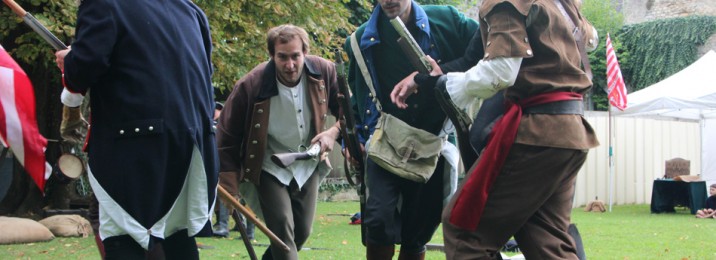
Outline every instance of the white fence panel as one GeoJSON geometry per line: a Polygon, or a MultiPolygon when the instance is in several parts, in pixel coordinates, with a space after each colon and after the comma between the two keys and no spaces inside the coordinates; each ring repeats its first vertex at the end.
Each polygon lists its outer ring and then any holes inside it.
{"type": "MultiPolygon", "coordinates": [[[[700,126],[698,122],[675,121],[624,117],[613,117],[613,123],[611,127],[613,132],[612,150],[614,163],[612,181],[612,201],[613,205],[650,203],[653,180],[664,176],[664,161],[677,157],[690,160],[691,175],[701,174],[701,145],[700,126]]],[[[607,112],[586,111],[585,117],[592,125],[601,144],[599,147],[590,150],[586,161],[578,176],[574,203],[573,207],[580,207],[597,198],[609,204],[609,117],[607,112]]]]}

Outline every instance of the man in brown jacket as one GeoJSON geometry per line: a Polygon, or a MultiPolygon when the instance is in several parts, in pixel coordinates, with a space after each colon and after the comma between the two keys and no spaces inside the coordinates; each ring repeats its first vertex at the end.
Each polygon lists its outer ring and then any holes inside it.
{"type": "Polygon", "coordinates": [[[496,122],[489,142],[481,154],[478,164],[443,212],[443,226],[447,259],[500,259],[499,250],[512,235],[527,259],[577,259],[575,243],[568,233],[576,175],[587,157],[587,150],[598,145],[594,131],[582,116],[582,95],[590,89],[592,84],[588,69],[583,69],[583,64],[588,62],[584,50],[596,47],[596,31],[580,14],[574,0],[536,0],[532,1],[504,0],[487,0],[482,2],[480,9],[480,27],[484,49],[483,59],[474,67],[464,73],[449,73],[438,81],[438,88],[442,84],[456,104],[466,107],[477,100],[491,97],[503,88],[507,107],[502,119],[496,122]]]}
{"type": "MultiPolygon", "coordinates": [[[[262,259],[298,259],[297,252],[309,236],[315,211],[319,182],[331,168],[325,156],[311,160],[297,161],[283,169],[270,160],[271,154],[293,152],[320,142],[321,155],[331,150],[340,132],[338,123],[326,127],[328,113],[338,115],[336,70],[333,63],[322,58],[310,55],[308,35],[304,29],[291,25],[283,25],[270,29],[267,36],[268,51],[272,59],[260,64],[238,81],[226,102],[217,127],[217,133],[220,162],[221,186],[236,187],[236,183],[224,185],[224,181],[249,181],[255,185],[266,226],[291,248],[289,253],[270,245],[262,259]]],[[[230,192],[236,194],[236,189],[229,188],[230,192]]]]}

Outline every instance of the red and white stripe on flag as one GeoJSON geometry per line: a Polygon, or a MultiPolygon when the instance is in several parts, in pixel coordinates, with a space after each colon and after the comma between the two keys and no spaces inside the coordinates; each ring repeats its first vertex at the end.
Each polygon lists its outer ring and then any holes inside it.
{"type": "Polygon", "coordinates": [[[4,49],[0,45],[0,94],[0,139],[2,145],[11,148],[15,157],[25,169],[39,188],[44,194],[44,186],[51,173],[52,168],[46,161],[44,153],[48,142],[39,132],[37,124],[34,91],[30,81],[26,74],[4,49]]]}
{"type": "Polygon", "coordinates": [[[606,45],[607,71],[608,98],[611,105],[616,107],[621,110],[626,109],[627,105],[627,92],[620,68],[616,55],[611,42],[609,34],[607,34],[606,45]]]}

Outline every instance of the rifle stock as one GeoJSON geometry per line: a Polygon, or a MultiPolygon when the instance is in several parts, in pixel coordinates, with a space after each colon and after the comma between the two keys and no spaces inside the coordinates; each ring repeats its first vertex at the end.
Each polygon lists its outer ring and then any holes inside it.
{"type": "Polygon", "coordinates": [[[320,143],[315,143],[304,152],[283,153],[273,154],[271,157],[272,162],[273,162],[282,168],[285,168],[289,166],[297,160],[305,160],[315,158],[319,155],[320,151],[320,143]]]}
{"type": "Polygon", "coordinates": [[[394,27],[400,36],[401,37],[397,41],[401,49],[407,57],[410,62],[415,68],[419,73],[429,74],[433,69],[422,50],[410,33],[407,28],[399,17],[390,20],[391,25],[394,27]]]}

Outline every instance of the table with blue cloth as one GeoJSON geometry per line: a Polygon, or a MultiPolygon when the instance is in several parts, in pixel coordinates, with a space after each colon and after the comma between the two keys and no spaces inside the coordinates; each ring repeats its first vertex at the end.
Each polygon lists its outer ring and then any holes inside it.
{"type": "Polygon", "coordinates": [[[651,213],[671,213],[675,212],[674,206],[678,205],[687,207],[691,210],[691,214],[695,214],[700,209],[704,207],[707,196],[706,193],[706,185],[705,181],[695,181],[691,182],[675,181],[671,179],[664,179],[662,180],[655,180],[653,184],[651,203],[651,213]]]}

